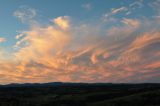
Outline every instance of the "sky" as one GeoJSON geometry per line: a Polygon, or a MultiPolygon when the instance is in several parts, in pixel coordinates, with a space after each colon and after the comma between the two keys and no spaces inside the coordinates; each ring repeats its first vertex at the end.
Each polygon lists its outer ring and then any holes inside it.
{"type": "Polygon", "coordinates": [[[34,83],[57,82],[81,82],[94,83],[98,82],[121,83],[160,83],[160,0],[4,0],[0,2],[0,84],[17,83],[34,83]]]}

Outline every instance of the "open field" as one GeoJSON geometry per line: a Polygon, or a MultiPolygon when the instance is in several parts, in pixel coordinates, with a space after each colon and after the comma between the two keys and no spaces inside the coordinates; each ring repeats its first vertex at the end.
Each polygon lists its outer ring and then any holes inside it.
{"type": "Polygon", "coordinates": [[[14,84],[3,86],[0,87],[0,106],[160,106],[160,84],[94,84],[72,83],[48,83],[46,84],[14,84]]]}

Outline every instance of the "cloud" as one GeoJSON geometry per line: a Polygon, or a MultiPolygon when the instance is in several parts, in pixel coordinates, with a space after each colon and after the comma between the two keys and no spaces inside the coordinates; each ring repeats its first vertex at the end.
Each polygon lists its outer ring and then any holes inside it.
{"type": "Polygon", "coordinates": [[[141,36],[134,40],[134,41],[131,45],[132,50],[131,48],[130,51],[137,50],[135,49],[140,49],[152,43],[153,42],[159,42],[160,40],[160,35],[159,37],[160,33],[159,32],[155,33],[156,32],[152,33],[147,33],[142,36],[141,36]]]}
{"type": "MultiPolygon", "coordinates": [[[[124,19],[123,21],[126,26],[122,27],[117,27],[111,28],[108,32],[106,36],[102,36],[96,32],[96,39],[92,38],[88,39],[85,39],[91,35],[94,35],[95,32],[90,30],[89,26],[81,29],[81,25],[77,28],[75,28],[70,26],[70,30],[65,30],[57,29],[55,25],[59,25],[56,23],[52,26],[43,27],[37,26],[24,34],[27,35],[23,38],[22,42],[28,42],[26,46],[21,48],[15,55],[18,60],[22,62],[17,66],[19,70],[23,70],[23,76],[26,76],[26,78],[35,78],[39,81],[38,79],[46,79],[41,81],[50,81],[51,79],[55,81],[78,81],[76,82],[83,81],[91,82],[100,81],[105,81],[110,82],[108,81],[116,82],[131,81],[136,80],[138,74],[142,74],[145,70],[146,66],[142,67],[141,64],[145,61],[144,65],[150,63],[150,61],[144,58],[141,53],[146,54],[143,52],[145,48],[149,48],[149,45],[153,44],[159,41],[159,36],[158,38],[159,33],[155,32],[151,33],[143,33],[141,34],[137,31],[139,27],[139,21],[132,19],[124,19]],[[74,36],[79,34],[79,32],[87,32],[88,33],[81,33],[86,37],[77,40],[74,36]],[[131,78],[128,81],[123,78],[131,78]],[[37,76],[38,71],[42,72],[37,76]],[[28,73],[27,70],[29,70],[32,74],[28,73]],[[85,43],[82,46],[82,40],[85,43]],[[80,44],[78,44],[78,40],[80,40],[80,44]],[[78,75],[78,79],[74,78],[78,75]],[[47,80],[45,77],[45,76],[49,78],[47,80]],[[117,76],[116,78],[112,76],[117,76]]],[[[153,72],[156,69],[152,69],[153,72]]],[[[149,77],[143,77],[148,79],[149,77]]]]}
{"type": "Polygon", "coordinates": [[[25,35],[22,33],[20,34],[19,34],[14,38],[19,39],[25,35]]]}
{"type": "Polygon", "coordinates": [[[95,25],[89,24],[70,24],[72,21],[70,17],[66,16],[61,16],[53,19],[53,23],[44,26],[39,24],[36,25],[32,24],[28,30],[22,32],[15,37],[17,41],[15,45],[19,48],[16,51],[12,53],[12,57],[9,57],[7,53],[0,51],[0,83],[22,82],[44,82],[59,81],[90,82],[145,82],[150,79],[154,76],[155,79],[160,77],[158,76],[159,70],[159,66],[158,62],[160,58],[159,52],[160,40],[159,34],[160,36],[159,28],[154,21],[158,20],[143,20],[139,19],[123,18],[120,22],[124,23],[106,29],[105,25],[100,23],[95,25]],[[8,57],[8,59],[4,59],[3,57],[8,57]]]}
{"type": "MultiPolygon", "coordinates": [[[[160,36],[159,38],[160,33],[158,32],[148,32],[150,33],[145,33],[136,37],[123,53],[121,55],[119,58],[121,60],[121,64],[125,63],[123,64],[127,65],[125,64],[129,65],[128,64],[140,63],[139,64],[143,63],[144,66],[145,62],[144,64],[143,61],[147,61],[149,60],[145,59],[145,56],[153,54],[151,55],[154,55],[158,52],[156,51],[154,51],[154,50],[151,46],[150,48],[150,45],[158,43],[157,44],[158,47],[159,43],[156,42],[160,42],[160,36]],[[145,54],[145,49],[149,49],[148,52],[146,53],[145,54]],[[153,52],[149,51],[152,48],[152,50],[153,51],[155,52],[153,52]]],[[[155,50],[158,50],[156,49],[156,47],[155,50]]]]}
{"type": "Polygon", "coordinates": [[[160,0],[156,0],[154,1],[149,3],[150,6],[159,14],[160,14],[160,9],[159,8],[160,4],[160,0]]]}
{"type": "Polygon", "coordinates": [[[4,38],[0,37],[0,43],[5,42],[7,40],[4,38]]]}
{"type": "Polygon", "coordinates": [[[82,7],[87,10],[91,10],[92,8],[92,7],[91,3],[85,3],[87,4],[83,4],[82,7]]]}
{"type": "Polygon", "coordinates": [[[137,20],[124,18],[121,22],[129,26],[136,27],[136,28],[140,26],[141,23],[137,20]]]}
{"type": "Polygon", "coordinates": [[[149,5],[156,13],[153,17],[157,20],[158,20],[159,23],[160,21],[160,7],[159,9],[160,5],[160,0],[156,0],[151,2],[150,1],[149,5]]]}
{"type": "Polygon", "coordinates": [[[127,6],[127,8],[126,15],[130,15],[131,14],[135,11],[139,11],[136,9],[141,9],[144,5],[143,0],[137,0],[127,6]]]}
{"type": "Polygon", "coordinates": [[[112,16],[121,12],[123,12],[129,10],[125,7],[122,7],[118,8],[113,8],[110,12],[105,14],[105,15],[103,16],[108,17],[112,16]]]}
{"type": "Polygon", "coordinates": [[[122,7],[118,8],[115,9],[114,7],[111,12],[112,14],[116,14],[123,11],[126,11],[128,9],[125,7],[122,7]]]}
{"type": "Polygon", "coordinates": [[[69,29],[70,25],[70,18],[68,16],[64,16],[62,17],[58,17],[52,21],[62,29],[65,30],[69,29]]]}
{"type": "Polygon", "coordinates": [[[131,9],[142,8],[143,6],[143,0],[140,0],[136,1],[130,4],[129,6],[131,9]]]}
{"type": "Polygon", "coordinates": [[[118,20],[113,16],[122,12],[126,12],[128,9],[128,8],[123,6],[123,7],[118,8],[114,8],[109,12],[107,12],[107,13],[103,15],[102,20],[105,22],[115,22],[118,20]]]}
{"type": "Polygon", "coordinates": [[[31,22],[29,23],[33,22],[33,21],[37,14],[36,10],[33,8],[31,8],[27,6],[22,6],[12,14],[14,15],[14,16],[18,18],[21,22],[26,23],[31,22]]]}
{"type": "Polygon", "coordinates": [[[99,60],[98,61],[98,56],[104,55],[102,56],[105,58],[107,58],[108,57],[105,52],[107,52],[103,49],[97,49],[99,50],[95,50],[93,53],[90,58],[93,64],[97,63],[99,60]]]}
{"type": "Polygon", "coordinates": [[[137,9],[139,9],[143,7],[144,6],[143,1],[144,0],[137,0],[139,1],[135,1],[128,5],[119,7],[120,8],[113,8],[108,12],[104,14],[103,14],[102,18],[104,21],[105,22],[115,22],[119,21],[117,17],[116,19],[116,15],[120,14],[124,14],[123,18],[125,18],[126,14],[127,16],[131,14],[133,13],[131,12],[138,11],[137,9]]]}

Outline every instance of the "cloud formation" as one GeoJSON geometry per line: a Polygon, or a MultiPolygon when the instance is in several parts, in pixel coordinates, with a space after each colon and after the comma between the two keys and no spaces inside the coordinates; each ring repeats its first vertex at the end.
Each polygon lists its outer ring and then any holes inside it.
{"type": "MultiPolygon", "coordinates": [[[[102,21],[93,25],[93,23],[84,23],[78,24],[73,22],[71,17],[67,16],[60,16],[52,20],[52,23],[45,25],[30,23],[30,28],[22,32],[15,37],[17,41],[15,45],[18,49],[11,53],[10,54],[5,51],[0,49],[0,83],[22,82],[49,82],[53,81],[74,82],[130,82],[160,82],[159,76],[160,74],[160,62],[159,64],[160,56],[160,29],[158,20],[155,20],[155,18],[150,19],[130,18],[124,17],[119,19],[119,23],[106,28],[106,24],[102,21]]],[[[24,14],[19,11],[16,14],[22,21],[33,20],[36,15],[33,11],[29,9],[29,16],[24,14]]],[[[129,11],[128,7],[123,7],[112,9],[107,16],[107,18],[115,18],[112,16],[122,12],[126,13],[129,11]]],[[[132,7],[135,5],[140,5],[139,3],[135,3],[130,6],[132,7]]],[[[4,39],[2,37],[0,41],[1,43],[4,39]]]]}
{"type": "Polygon", "coordinates": [[[150,29],[144,32],[143,31],[139,32],[143,26],[140,26],[140,20],[132,19],[122,19],[123,27],[119,26],[108,29],[106,35],[101,35],[101,28],[91,26],[81,25],[79,27],[71,26],[65,17],[57,17],[55,23],[44,27],[42,26],[37,26],[33,25],[30,30],[22,32],[21,34],[16,36],[16,39],[18,39],[16,46],[20,49],[14,53],[14,59],[11,61],[6,60],[0,61],[0,71],[1,79],[2,83],[10,83],[11,81],[18,82],[39,82],[62,81],[87,82],[135,82],[142,82],[148,80],[154,76],[155,78],[158,77],[160,68],[158,60],[160,59],[159,51],[158,47],[160,46],[160,33],[158,30],[150,29]],[[150,74],[151,73],[158,73],[156,74],[150,74]]]}

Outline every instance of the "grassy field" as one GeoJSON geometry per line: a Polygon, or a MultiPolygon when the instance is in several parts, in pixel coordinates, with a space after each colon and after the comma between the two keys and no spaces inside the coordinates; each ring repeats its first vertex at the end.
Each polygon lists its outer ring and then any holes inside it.
{"type": "Polygon", "coordinates": [[[47,85],[39,84],[32,84],[30,85],[18,85],[0,86],[0,106],[160,106],[160,84],[61,84],[57,85],[51,84],[47,85]]]}

